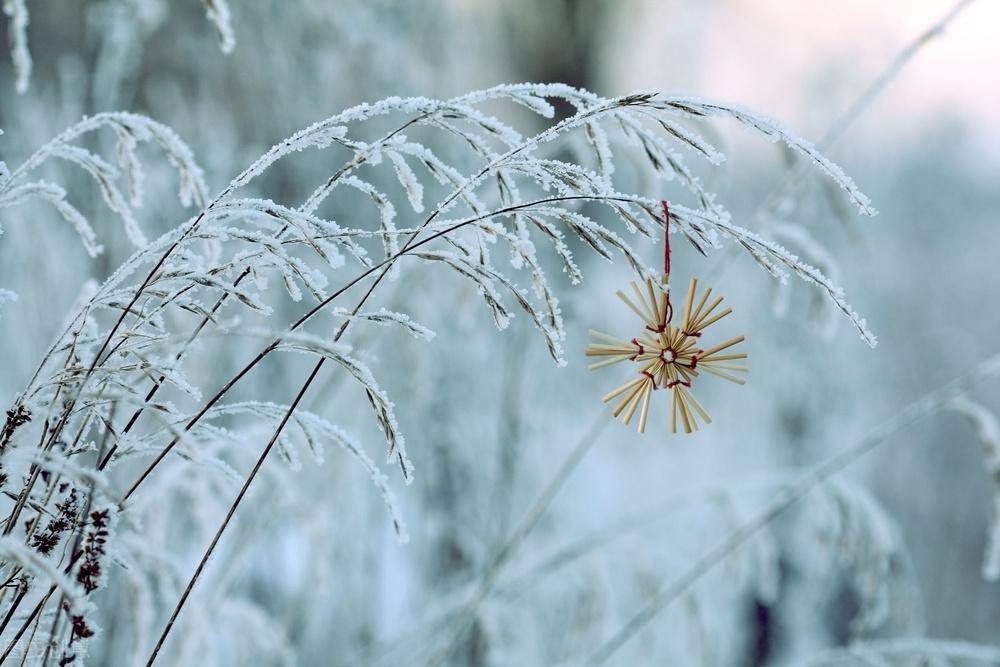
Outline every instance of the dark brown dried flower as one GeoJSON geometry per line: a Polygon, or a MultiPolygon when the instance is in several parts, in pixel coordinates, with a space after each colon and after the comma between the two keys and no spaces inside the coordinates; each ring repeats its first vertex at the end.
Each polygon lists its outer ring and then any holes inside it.
{"type": "Polygon", "coordinates": [[[102,572],[101,559],[105,552],[105,547],[108,537],[107,527],[110,514],[108,509],[91,512],[90,517],[90,525],[87,529],[84,541],[84,559],[77,571],[76,579],[83,587],[87,594],[96,590],[102,572]]]}
{"type": "Polygon", "coordinates": [[[20,427],[31,420],[31,412],[24,405],[19,405],[15,410],[14,408],[7,410],[5,423],[3,428],[0,432],[0,448],[6,445],[13,436],[14,432],[20,427]]]}
{"type": "Polygon", "coordinates": [[[56,504],[57,513],[55,518],[48,523],[44,530],[32,536],[31,546],[44,555],[49,555],[59,543],[64,533],[75,525],[77,514],[79,510],[79,503],[75,487],[60,503],[56,504]]]}

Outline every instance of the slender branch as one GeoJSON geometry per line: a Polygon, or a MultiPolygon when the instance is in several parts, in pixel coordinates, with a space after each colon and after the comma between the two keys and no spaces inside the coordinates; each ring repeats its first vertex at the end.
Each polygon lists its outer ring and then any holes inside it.
{"type": "MultiPolygon", "coordinates": [[[[403,249],[379,263],[370,267],[314,306],[289,327],[288,333],[293,332],[344,293],[380,269],[386,269],[398,259],[435,240],[476,222],[545,204],[569,201],[607,201],[630,202],[629,197],[596,195],[572,195],[551,197],[509,206],[467,219],[445,228],[403,249]]],[[[225,394],[269,354],[280,345],[282,338],[278,337],[264,348],[220,389],[205,404],[184,426],[182,434],[191,430],[225,394]]],[[[123,496],[123,501],[128,499],[180,441],[180,435],[170,441],[126,492],[123,496]]]]}
{"type": "MultiPolygon", "coordinates": [[[[6,521],[3,534],[7,535],[13,530],[22,509],[38,476],[39,470],[37,464],[32,464],[29,479],[29,483],[24,486],[11,512],[6,521]]],[[[38,447],[47,451],[51,448],[53,440],[46,443],[50,418],[46,417],[39,440],[38,447]]],[[[65,364],[69,363],[75,357],[77,344],[80,332],[76,332],[68,350],[65,364]]],[[[52,406],[56,405],[64,387],[60,384],[57,388],[49,405],[49,415],[51,415],[52,406]]],[[[4,629],[0,626],[0,632],[4,629]]],[[[64,408],[67,412],[69,408],[64,408]]],[[[65,416],[61,419],[65,421],[65,416]]]]}
{"type": "Polygon", "coordinates": [[[52,585],[44,596],[39,601],[15,634],[8,645],[0,656],[0,664],[3,664],[17,645],[21,637],[34,620],[40,613],[49,599],[56,590],[56,586],[52,585]]]}
{"type": "MultiPolygon", "coordinates": [[[[614,100],[594,108],[583,110],[571,117],[563,120],[491,161],[440,202],[420,227],[409,238],[404,246],[398,253],[372,268],[317,305],[292,325],[291,330],[296,329],[341,293],[372,271],[384,266],[351,314],[356,314],[388,273],[395,261],[407,252],[450,232],[443,230],[418,242],[417,238],[426,227],[463,194],[475,188],[484,176],[515,156],[541,142],[556,137],[563,129],[572,127],[585,119],[618,107],[624,103],[620,100],[614,100]]],[[[176,618],[231,518],[281,432],[297,405],[326,361],[325,357],[320,360],[301,388],[294,403],[289,408],[264,449],[208,549],[203,556],[195,573],[174,610],[170,619],[150,657],[147,665],[152,665],[176,618]]],[[[261,352],[255,360],[238,375],[237,379],[247,372],[280,343],[280,338],[261,352]]],[[[347,318],[334,336],[334,343],[339,340],[352,321],[347,318]]],[[[557,197],[562,201],[573,199],[597,199],[591,196],[557,197]]],[[[149,468],[125,496],[126,499],[148,474],[149,468]]],[[[538,204],[522,204],[506,207],[511,211],[538,204]]],[[[453,229],[472,223],[474,219],[458,223],[453,229]]],[[[492,217],[504,213],[502,209],[484,217],[492,217]]],[[[154,465],[165,455],[161,453],[154,465]]],[[[170,446],[177,442],[176,437],[170,446]]],[[[197,418],[204,414],[203,410],[197,418]]]]}
{"type": "Polygon", "coordinates": [[[522,390],[527,375],[525,365],[528,350],[523,340],[527,333],[520,327],[516,327],[506,338],[506,349],[501,388],[501,396],[496,431],[496,456],[493,486],[489,503],[490,510],[489,515],[493,520],[490,541],[499,545],[506,538],[511,518],[512,489],[516,476],[523,417],[522,390]]]}
{"type": "Polygon", "coordinates": [[[585,434],[571,451],[514,530],[497,552],[482,577],[479,585],[473,596],[459,613],[446,645],[431,658],[430,664],[435,667],[446,660],[465,631],[474,618],[479,607],[491,592],[503,568],[517,549],[533,530],[565,483],[597,442],[602,432],[610,422],[606,415],[600,414],[592,423],[585,434]]]}
{"type": "Polygon", "coordinates": [[[183,592],[155,646],[147,662],[147,667],[153,664],[181,610],[206,566],[210,556],[219,541],[267,456],[280,435],[281,429],[288,420],[303,397],[309,385],[322,367],[325,358],[319,361],[313,368],[306,382],[300,390],[269,441],[254,467],[246,479],[237,496],[231,505],[224,520],[218,529],[205,555],[201,560],[183,592]]]}
{"type": "MultiPolygon", "coordinates": [[[[168,248],[160,257],[137,290],[128,304],[123,308],[120,316],[105,338],[101,346],[79,384],[77,391],[63,413],[63,417],[50,436],[47,448],[52,446],[59,436],[73,410],[85,384],[99,365],[103,363],[112,356],[113,350],[104,355],[114,336],[156,274],[169,257],[192,232],[197,228],[208,212],[235,190],[238,182],[248,173],[244,171],[237,179],[233,181],[202,210],[197,217],[168,248]]],[[[368,160],[368,153],[363,153],[356,156],[329,178],[326,184],[327,188],[345,173],[368,160]]],[[[388,134],[382,141],[387,141],[413,124],[419,122],[431,113],[424,112],[388,134]]],[[[105,457],[98,461],[97,467],[101,471],[109,464],[117,448],[116,443],[105,457]]],[[[15,508],[6,527],[9,531],[24,504],[22,500],[15,508]]],[[[155,395],[164,378],[160,378],[147,394],[147,403],[155,395]]],[[[32,477],[24,489],[24,498],[29,494],[37,480],[37,475],[32,477]]],[[[126,428],[131,429],[141,414],[143,408],[139,407],[126,428]]],[[[192,335],[192,341],[205,325],[203,321],[192,335]]],[[[225,294],[215,306],[220,307],[225,294]]],[[[237,279],[237,283],[246,276],[242,275],[237,279]]],[[[290,140],[286,139],[284,145],[290,140]]]]}
{"type": "MultiPolygon", "coordinates": [[[[299,391],[294,402],[288,409],[262,452],[200,562],[176,606],[147,663],[152,665],[183,606],[247,490],[257,475],[275,442],[303,396],[327,360],[324,356],[318,362],[299,391]]],[[[379,269],[383,268],[354,309],[353,314],[357,313],[374,291],[397,259],[423,245],[476,221],[500,215],[543,203],[576,199],[595,199],[587,196],[557,197],[511,206],[458,223],[449,228],[440,231],[418,242],[414,241],[422,229],[431,223],[441,208],[431,215],[420,229],[412,235],[405,246],[396,254],[369,269],[316,306],[292,325],[292,331],[309,319],[316,312],[366,276],[379,269]]],[[[280,342],[280,338],[268,346],[224,388],[225,391],[256,365],[265,355],[277,347],[280,342]]],[[[165,455],[167,447],[125,494],[124,499],[129,497],[165,455]]],[[[185,432],[221,397],[221,393],[210,401],[185,428],[185,432]]],[[[338,342],[352,321],[347,318],[334,336],[334,342],[338,342]]],[[[172,447],[177,441],[176,437],[167,448],[172,447]]]]}
{"type": "MultiPolygon", "coordinates": [[[[826,154],[837,144],[854,124],[892,84],[920,50],[934,39],[942,35],[949,24],[976,0],[959,0],[944,16],[924,31],[897,54],[890,64],[867,86],[854,101],[831,125],[817,148],[826,154]]],[[[808,164],[800,163],[786,175],[768,194],[750,217],[751,220],[761,218],[774,210],[787,195],[794,192],[803,184],[810,172],[808,164]]],[[[730,261],[735,249],[728,249],[719,258],[709,276],[717,279],[731,265],[730,261]]],[[[768,227],[768,220],[764,219],[764,228],[768,227]]]]}
{"type": "MultiPolygon", "coordinates": [[[[208,314],[203,317],[175,357],[175,361],[179,361],[190,346],[215,314],[225,303],[229,297],[229,293],[224,293],[217,300],[208,314]]],[[[358,154],[330,176],[324,184],[324,188],[328,189],[345,175],[366,162],[369,158],[370,152],[358,154]]],[[[145,408],[145,404],[152,400],[161,386],[165,378],[161,376],[152,386],[145,397],[143,405],[136,409],[123,430],[123,436],[128,434],[138,420],[145,408]]],[[[412,125],[426,118],[428,114],[424,113],[410,120],[383,136],[375,145],[384,145],[412,125]]],[[[105,469],[118,449],[117,442],[110,449],[104,459],[100,461],[99,470],[105,469]]],[[[234,287],[242,283],[251,272],[248,266],[233,282],[234,287]]],[[[276,233],[276,238],[280,239],[288,228],[287,223],[276,233]]],[[[310,205],[307,201],[300,209],[305,210],[310,205]]]]}
{"type": "Polygon", "coordinates": [[[977,0],[960,0],[937,21],[923,32],[901,51],[896,56],[890,64],[862,93],[855,101],[832,125],[819,145],[822,152],[826,152],[833,147],[852,126],[896,79],[903,70],[920,50],[934,39],[942,36],[946,28],[966,9],[977,0]]]}
{"type": "MultiPolygon", "coordinates": [[[[98,365],[98,361],[127,314],[131,312],[139,297],[157,271],[188,234],[190,234],[211,208],[233,191],[233,181],[229,186],[221,193],[202,211],[194,222],[170,247],[150,272],[130,303],[124,308],[114,327],[108,335],[80,384],[80,390],[98,365]]],[[[16,522],[17,517],[38,477],[37,470],[26,485],[5,527],[5,535],[16,522]]],[[[337,171],[327,181],[324,187],[328,188],[345,174],[368,159],[369,153],[360,153],[337,171]]],[[[61,420],[47,444],[47,449],[52,446],[67,421],[80,394],[79,390],[71,403],[66,407],[61,420]]],[[[184,347],[190,345],[207,323],[210,318],[223,304],[227,295],[223,295],[217,301],[212,310],[194,330],[184,347]]],[[[381,141],[384,143],[413,124],[429,116],[429,111],[411,119],[385,136],[381,141]]],[[[116,442],[104,457],[98,456],[97,470],[103,470],[109,464],[117,448],[116,442]]],[[[124,434],[128,433],[138,420],[145,406],[145,404],[135,411],[125,428],[124,434]]],[[[148,403],[155,395],[165,378],[162,377],[151,386],[144,402],[148,403]]],[[[15,599],[11,611],[12,615],[24,596],[15,599]]],[[[240,283],[248,274],[248,269],[236,279],[235,285],[240,283]]],[[[32,616],[41,612],[42,606],[33,611],[32,616]]],[[[117,345],[105,358],[109,358],[117,348],[117,345]]],[[[177,356],[178,360],[184,352],[183,347],[177,356]]],[[[10,619],[6,618],[3,622],[4,628],[10,619]]],[[[279,237],[284,232],[284,228],[278,233],[279,237]]],[[[47,430],[43,430],[43,442],[47,430]]],[[[163,459],[161,455],[154,464],[163,459]]],[[[308,201],[305,207],[312,205],[308,201]]],[[[73,353],[74,346],[69,353],[73,353]]],[[[145,478],[145,474],[139,481],[145,478]]]]}
{"type": "Polygon", "coordinates": [[[966,374],[923,396],[874,429],[859,442],[823,461],[801,476],[798,481],[777,494],[767,505],[723,540],[674,580],[655,594],[649,602],[606,641],[599,648],[590,659],[589,665],[603,665],[626,643],[655,618],[668,605],[682,595],[701,578],[749,540],[765,526],[811,492],[816,487],[866,454],[884,444],[890,436],[932,414],[952,400],[965,393],[978,384],[1000,374],[1000,354],[995,354],[966,374]]]}

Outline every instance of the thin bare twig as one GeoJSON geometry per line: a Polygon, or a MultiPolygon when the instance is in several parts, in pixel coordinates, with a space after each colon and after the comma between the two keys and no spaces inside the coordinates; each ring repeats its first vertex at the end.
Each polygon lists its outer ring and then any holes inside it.
{"type": "Polygon", "coordinates": [[[478,608],[491,592],[503,568],[516,550],[533,530],[565,483],[587,454],[598,441],[601,434],[610,421],[606,415],[600,414],[592,423],[581,439],[566,457],[553,477],[544,488],[523,518],[498,551],[481,578],[479,586],[470,600],[459,613],[445,646],[431,658],[430,664],[435,667],[445,661],[473,619],[478,608]]]}
{"type": "MultiPolygon", "coordinates": [[[[897,78],[924,46],[943,34],[948,25],[976,0],[959,0],[944,16],[924,31],[898,53],[888,66],[868,85],[847,109],[835,119],[818,145],[819,151],[829,153],[860,117],[864,115],[897,78]]],[[[762,231],[768,227],[767,215],[774,211],[785,198],[796,191],[809,177],[808,164],[800,163],[788,173],[769,193],[748,219],[752,220],[764,218],[762,231]]],[[[728,249],[721,254],[709,275],[711,279],[717,279],[732,263],[733,249],[728,249]]]]}

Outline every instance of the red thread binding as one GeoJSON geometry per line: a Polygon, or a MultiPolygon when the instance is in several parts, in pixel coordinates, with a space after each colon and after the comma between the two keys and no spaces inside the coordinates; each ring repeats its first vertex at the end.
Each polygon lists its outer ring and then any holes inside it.
{"type": "Polygon", "coordinates": [[[657,390],[658,388],[655,378],[652,373],[646,370],[642,370],[640,374],[647,376],[651,381],[653,386],[653,390],[657,390]]]}
{"type": "Polygon", "coordinates": [[[645,348],[636,338],[632,338],[630,342],[635,345],[639,348],[637,352],[628,358],[632,361],[635,361],[638,357],[645,353],[645,348]]]}

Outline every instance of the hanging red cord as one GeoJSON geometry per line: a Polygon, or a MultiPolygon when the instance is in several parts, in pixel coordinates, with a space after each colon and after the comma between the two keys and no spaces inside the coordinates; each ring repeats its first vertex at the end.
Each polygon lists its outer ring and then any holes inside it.
{"type": "MultiPolygon", "coordinates": [[[[663,280],[664,284],[668,283],[671,266],[670,262],[671,256],[669,233],[670,220],[669,213],[669,204],[667,200],[661,200],[661,204],[663,209],[664,223],[664,239],[665,237],[663,280]]],[[[672,320],[673,310],[668,291],[666,295],[663,321],[661,325],[665,331],[667,324],[672,320]]]]}
{"type": "Polygon", "coordinates": [[[669,276],[670,272],[670,256],[671,252],[670,248],[669,229],[670,224],[669,209],[669,204],[667,200],[661,200],[662,210],[663,208],[665,246],[664,257],[664,274],[669,276]]]}

